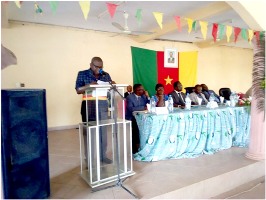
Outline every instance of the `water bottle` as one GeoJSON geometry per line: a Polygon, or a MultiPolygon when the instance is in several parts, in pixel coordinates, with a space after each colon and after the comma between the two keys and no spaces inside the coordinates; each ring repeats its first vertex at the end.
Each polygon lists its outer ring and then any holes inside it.
{"type": "Polygon", "coordinates": [[[169,95],[168,102],[168,107],[169,113],[172,113],[173,111],[173,99],[171,95],[169,95]]]}
{"type": "Polygon", "coordinates": [[[235,101],[236,105],[239,99],[239,97],[237,93],[237,92],[234,92],[235,96],[234,95],[235,101]]]}
{"type": "Polygon", "coordinates": [[[150,100],[150,111],[151,113],[155,113],[156,109],[156,102],[154,96],[152,96],[150,100]]]}
{"type": "Polygon", "coordinates": [[[191,99],[189,98],[189,94],[187,94],[185,100],[185,109],[190,110],[191,108],[191,99]]]}
{"type": "Polygon", "coordinates": [[[229,100],[230,98],[230,105],[231,107],[235,107],[236,103],[236,99],[235,95],[236,95],[233,91],[230,95],[229,100]]]}
{"type": "Polygon", "coordinates": [[[209,98],[209,102],[214,102],[215,101],[215,97],[213,93],[211,93],[209,98]]]}

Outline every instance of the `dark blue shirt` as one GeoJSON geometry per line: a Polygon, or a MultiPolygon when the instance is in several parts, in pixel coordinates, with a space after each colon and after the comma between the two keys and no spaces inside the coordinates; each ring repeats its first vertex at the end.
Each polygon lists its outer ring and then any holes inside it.
{"type": "Polygon", "coordinates": [[[112,81],[110,76],[107,72],[105,75],[99,75],[99,76],[97,79],[94,75],[92,70],[91,69],[87,69],[89,70],[79,71],[76,81],[76,84],[75,89],[76,89],[80,87],[84,86],[88,84],[91,84],[93,82],[97,82],[98,80],[106,82],[108,82],[112,81]]]}

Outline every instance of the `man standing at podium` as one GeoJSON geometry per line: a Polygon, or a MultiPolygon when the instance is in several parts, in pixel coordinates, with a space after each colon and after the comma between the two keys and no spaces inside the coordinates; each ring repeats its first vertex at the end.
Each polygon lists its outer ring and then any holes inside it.
{"type": "MultiPolygon", "coordinates": [[[[85,70],[83,71],[79,71],[76,81],[76,87],[75,87],[77,94],[82,94],[81,114],[82,118],[82,122],[96,121],[96,97],[92,97],[92,93],[85,94],[86,89],[88,89],[90,85],[98,84],[99,81],[110,82],[114,83],[108,73],[103,71],[103,60],[99,57],[93,57],[90,64],[90,69],[85,70]],[[88,104],[88,110],[86,110],[86,101],[88,104]],[[88,119],[86,119],[86,113],[88,113],[88,119]]],[[[99,130],[100,152],[100,161],[103,163],[109,164],[113,162],[106,157],[107,143],[107,130],[105,126],[101,126],[99,130]]],[[[98,97],[98,112],[99,120],[104,120],[108,119],[108,106],[107,93],[106,96],[102,96],[98,97]]],[[[87,152],[88,154],[87,148],[86,137],[84,139],[85,148],[85,152],[86,160],[88,157],[87,152]]]]}

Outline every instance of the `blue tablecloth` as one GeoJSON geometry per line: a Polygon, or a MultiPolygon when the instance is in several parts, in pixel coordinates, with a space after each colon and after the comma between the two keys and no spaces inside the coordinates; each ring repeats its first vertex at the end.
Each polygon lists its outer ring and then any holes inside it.
{"type": "Polygon", "coordinates": [[[243,147],[247,147],[249,143],[250,125],[250,107],[227,107],[223,106],[215,109],[209,109],[205,107],[193,108],[189,111],[180,109],[175,109],[174,113],[166,115],[157,115],[148,113],[140,112],[135,113],[136,120],[140,131],[140,151],[134,155],[134,160],[143,161],[155,161],[168,159],[187,158],[191,158],[196,157],[202,154],[212,154],[220,150],[229,148],[233,146],[243,147]]]}

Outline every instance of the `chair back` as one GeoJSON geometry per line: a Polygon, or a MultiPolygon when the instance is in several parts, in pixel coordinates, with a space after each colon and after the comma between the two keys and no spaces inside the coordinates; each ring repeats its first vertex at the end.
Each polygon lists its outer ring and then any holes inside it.
{"type": "Polygon", "coordinates": [[[220,88],[219,91],[219,95],[223,97],[224,97],[225,100],[230,100],[230,98],[229,98],[231,94],[231,92],[230,88],[220,88]]]}
{"type": "Polygon", "coordinates": [[[186,90],[186,95],[188,93],[189,94],[193,92],[194,92],[194,87],[187,87],[183,88],[186,90]]]}

